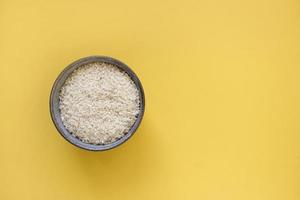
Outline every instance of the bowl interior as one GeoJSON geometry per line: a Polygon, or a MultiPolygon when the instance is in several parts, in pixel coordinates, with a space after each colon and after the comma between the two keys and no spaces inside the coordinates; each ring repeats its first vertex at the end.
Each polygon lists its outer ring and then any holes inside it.
{"type": "Polygon", "coordinates": [[[78,147],[88,150],[99,151],[111,149],[123,143],[131,137],[134,133],[140,124],[143,117],[145,104],[144,93],[142,86],[138,78],[134,72],[125,64],[120,61],[113,58],[102,56],[91,56],[84,58],[80,59],[72,63],[63,70],[58,77],[55,82],[52,89],[50,99],[50,110],[52,119],[57,129],[62,136],[68,141],[78,147]],[[114,65],[127,73],[134,82],[139,92],[140,100],[140,111],[135,122],[131,128],[128,133],[127,133],[121,138],[114,142],[108,144],[100,145],[96,145],[82,142],[80,139],[72,135],[65,127],[62,122],[60,114],[59,105],[59,99],[60,91],[66,80],[72,73],[76,69],[82,66],[91,63],[95,62],[103,62],[114,65]]]}

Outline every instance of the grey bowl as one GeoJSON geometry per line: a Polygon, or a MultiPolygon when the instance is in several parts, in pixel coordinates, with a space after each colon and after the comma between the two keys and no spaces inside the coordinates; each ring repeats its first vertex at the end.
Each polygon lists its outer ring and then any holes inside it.
{"type": "Polygon", "coordinates": [[[91,56],[89,57],[82,58],[72,63],[65,68],[60,74],[57,78],[53,85],[50,97],[50,111],[52,120],[55,126],[58,131],[67,141],[76,146],[86,150],[97,151],[102,151],[111,149],[116,147],[122,144],[130,138],[135,132],[139,126],[142,120],[144,114],[145,104],[145,98],[143,88],[140,81],[137,76],[127,65],[116,59],[104,56],[91,56]],[[139,92],[140,100],[140,112],[137,117],[137,119],[134,124],[131,128],[128,133],[127,133],[121,138],[114,142],[108,144],[100,145],[96,145],[82,142],[80,139],[72,135],[64,126],[60,115],[59,104],[59,96],[61,88],[64,84],[69,75],[76,69],[81,66],[87,64],[94,62],[104,62],[116,66],[127,73],[135,83],[137,88],[139,92]]]}

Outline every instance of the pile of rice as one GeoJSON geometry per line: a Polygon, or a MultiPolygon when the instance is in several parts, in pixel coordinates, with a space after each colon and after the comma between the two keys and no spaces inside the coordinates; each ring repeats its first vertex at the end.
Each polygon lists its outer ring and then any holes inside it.
{"type": "Polygon", "coordinates": [[[126,72],[122,71],[116,66],[110,64],[97,62],[82,66],[74,71],[67,79],[61,90],[59,99],[60,99],[59,105],[62,121],[67,130],[85,143],[96,144],[106,144],[111,143],[121,138],[128,132],[135,122],[140,110],[139,92],[135,84],[126,72]]]}

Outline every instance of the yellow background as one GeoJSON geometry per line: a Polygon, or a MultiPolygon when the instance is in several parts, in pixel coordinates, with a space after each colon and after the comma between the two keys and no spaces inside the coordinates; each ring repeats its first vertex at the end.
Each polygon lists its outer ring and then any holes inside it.
{"type": "Polygon", "coordinates": [[[73,0],[29,1],[0,0],[0,135],[0,200],[7,200],[54,200],[147,199],[248,200],[300,200],[300,194],[300,78],[300,0],[202,0],[170,1],[155,0],[151,1],[132,0],[118,1],[77,1],[73,0]],[[57,132],[50,118],[48,104],[50,90],[55,79],[64,67],[76,59],[91,55],[108,55],[119,59],[131,66],[141,79],[146,93],[146,114],[141,126],[134,137],[120,147],[110,151],[97,153],[80,150],[66,142],[57,132]]]}

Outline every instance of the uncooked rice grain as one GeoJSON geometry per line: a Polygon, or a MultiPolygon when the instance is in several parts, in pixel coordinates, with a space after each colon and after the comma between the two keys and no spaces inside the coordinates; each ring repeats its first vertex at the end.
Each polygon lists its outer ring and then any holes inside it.
{"type": "Polygon", "coordinates": [[[140,102],[139,97],[139,93],[135,84],[126,72],[113,65],[105,63],[96,62],[82,66],[75,70],[67,79],[61,90],[59,98],[59,105],[62,121],[67,130],[85,143],[96,144],[106,144],[111,143],[121,138],[128,132],[135,122],[140,110],[139,106],[140,102]]]}

